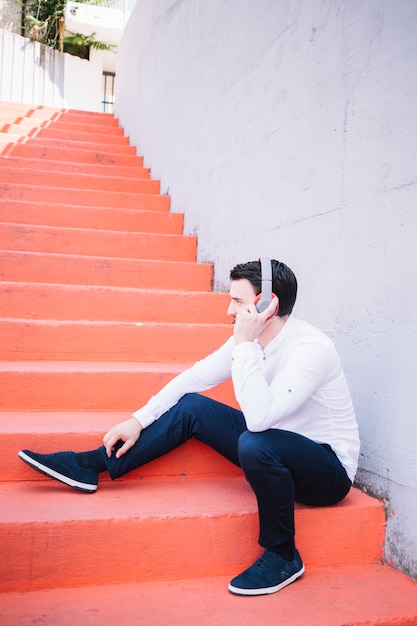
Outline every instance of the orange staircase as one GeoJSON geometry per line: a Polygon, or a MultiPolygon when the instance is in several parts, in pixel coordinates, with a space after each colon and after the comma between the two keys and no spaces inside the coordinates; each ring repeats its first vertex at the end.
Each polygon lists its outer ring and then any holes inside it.
{"type": "MultiPolygon", "coordinates": [[[[0,624],[7,626],[22,626],[34,623],[127,626],[226,625],[335,626],[386,624],[409,626],[417,624],[417,583],[381,563],[385,521],[383,505],[354,488],[342,504],[325,509],[296,507],[297,543],[307,568],[303,579],[272,596],[244,598],[227,593],[227,582],[258,556],[256,501],[238,469],[195,440],[114,483],[103,475],[96,495],[85,496],[36,474],[16,458],[21,447],[47,452],[66,449],[81,450],[97,447],[109,426],[126,418],[175,374],[222,343],[231,333],[226,314],[228,295],[211,292],[212,266],[196,262],[196,239],[182,235],[183,216],[169,212],[169,201],[124,136],[115,119],[109,115],[47,109],[0,103],[0,409],[0,451],[2,462],[0,489],[0,533],[3,550],[0,565],[0,624]]],[[[231,385],[226,383],[208,394],[220,400],[234,403],[231,385]]]]}

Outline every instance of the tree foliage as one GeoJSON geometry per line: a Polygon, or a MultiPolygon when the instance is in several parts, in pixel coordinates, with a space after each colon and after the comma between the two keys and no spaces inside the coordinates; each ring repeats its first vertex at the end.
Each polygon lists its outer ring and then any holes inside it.
{"type": "MultiPolygon", "coordinates": [[[[31,39],[56,49],[85,59],[89,58],[90,48],[101,50],[113,50],[117,47],[95,40],[96,33],[88,35],[67,31],[65,27],[65,9],[67,0],[27,0],[24,6],[25,16],[25,34],[31,39]]],[[[78,0],[76,2],[109,7],[114,4],[115,0],[78,0]]]]}

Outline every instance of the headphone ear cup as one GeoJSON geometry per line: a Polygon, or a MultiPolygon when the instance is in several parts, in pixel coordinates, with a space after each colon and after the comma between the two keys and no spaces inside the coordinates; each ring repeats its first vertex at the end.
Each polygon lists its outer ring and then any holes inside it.
{"type": "MultiPolygon", "coordinates": [[[[262,312],[269,306],[270,302],[260,300],[262,299],[262,293],[261,293],[256,296],[254,303],[259,314],[260,313],[262,312]]],[[[279,299],[274,312],[270,317],[267,318],[268,320],[273,318],[278,313],[279,307],[279,299]]],[[[274,294],[271,294],[276,297],[278,297],[274,294]]]]}
{"type": "Polygon", "coordinates": [[[255,305],[258,313],[262,313],[269,305],[270,303],[271,302],[266,299],[265,300],[264,294],[261,293],[255,298],[254,303],[255,305]]]}
{"type": "Polygon", "coordinates": [[[276,297],[278,301],[274,312],[273,315],[269,318],[267,319],[270,319],[278,314],[279,308],[279,300],[277,296],[273,292],[273,297],[276,297]]]}

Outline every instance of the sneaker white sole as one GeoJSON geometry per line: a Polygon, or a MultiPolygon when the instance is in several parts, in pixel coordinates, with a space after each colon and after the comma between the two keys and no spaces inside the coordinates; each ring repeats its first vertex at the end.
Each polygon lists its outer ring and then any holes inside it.
{"type": "Polygon", "coordinates": [[[67,485],[80,490],[84,492],[93,493],[98,489],[96,484],[83,483],[70,478],[52,469],[33,459],[22,451],[18,453],[19,458],[30,466],[46,476],[53,478],[67,485]]]}
{"type": "Polygon", "coordinates": [[[228,585],[228,590],[232,593],[239,595],[248,595],[252,596],[257,595],[262,595],[275,593],[296,580],[303,575],[305,571],[304,564],[301,569],[292,576],[281,583],[277,585],[271,587],[250,589],[240,588],[236,587],[231,584],[228,585]]]}

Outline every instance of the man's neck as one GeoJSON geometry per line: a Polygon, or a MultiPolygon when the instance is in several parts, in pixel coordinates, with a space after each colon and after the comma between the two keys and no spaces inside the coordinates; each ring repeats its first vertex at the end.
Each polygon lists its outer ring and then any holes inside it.
{"type": "Polygon", "coordinates": [[[259,336],[258,339],[259,343],[265,348],[281,331],[287,321],[289,316],[288,315],[281,317],[275,316],[265,328],[259,336]]]}

